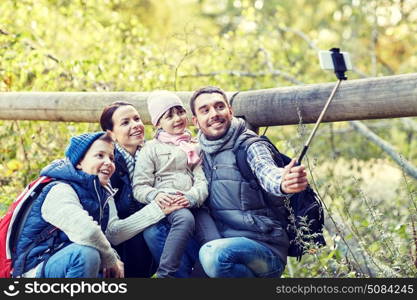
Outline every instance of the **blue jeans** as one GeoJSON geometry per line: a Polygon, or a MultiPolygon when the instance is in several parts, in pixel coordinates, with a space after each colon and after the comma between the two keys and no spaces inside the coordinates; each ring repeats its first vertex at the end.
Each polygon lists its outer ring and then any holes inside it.
{"type": "Polygon", "coordinates": [[[280,258],[276,255],[267,247],[253,240],[243,237],[235,237],[231,238],[224,238],[211,241],[202,246],[199,253],[199,258],[204,270],[209,277],[234,278],[251,277],[276,278],[280,277],[285,267],[280,258]]]}
{"type": "MultiPolygon", "coordinates": [[[[53,254],[46,263],[44,270],[44,278],[97,278],[99,274],[101,262],[99,250],[88,246],[84,246],[73,243],[53,254]]],[[[37,271],[36,277],[40,278],[43,265],[40,265],[37,271]]]]}
{"type": "MultiPolygon", "coordinates": [[[[169,223],[166,218],[156,224],[151,226],[146,229],[143,233],[144,238],[153,257],[155,261],[159,264],[161,259],[165,244],[167,238],[171,227],[169,223]]],[[[174,274],[169,274],[173,277],[182,278],[186,278],[190,277],[193,267],[198,256],[199,244],[192,238],[187,242],[185,251],[182,256],[181,261],[177,270],[174,274]]]]}

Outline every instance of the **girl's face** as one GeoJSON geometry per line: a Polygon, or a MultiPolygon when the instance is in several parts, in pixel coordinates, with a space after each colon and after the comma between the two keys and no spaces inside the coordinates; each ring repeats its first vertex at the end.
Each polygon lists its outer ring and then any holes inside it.
{"type": "Polygon", "coordinates": [[[186,128],[188,122],[186,112],[184,108],[180,106],[175,106],[167,111],[160,119],[158,123],[158,128],[161,128],[166,132],[170,134],[177,135],[183,134],[186,128]]]}
{"type": "Polygon", "coordinates": [[[133,106],[129,105],[124,105],[115,110],[112,117],[113,125],[113,130],[109,130],[113,140],[119,144],[132,154],[135,153],[139,145],[142,145],[144,140],[144,126],[139,114],[133,106]]]}
{"type": "Polygon", "coordinates": [[[114,148],[112,144],[108,142],[100,140],[96,140],[90,147],[81,161],[78,163],[77,168],[88,174],[97,175],[101,185],[106,186],[109,182],[111,177],[115,170],[114,157],[114,148]]]}

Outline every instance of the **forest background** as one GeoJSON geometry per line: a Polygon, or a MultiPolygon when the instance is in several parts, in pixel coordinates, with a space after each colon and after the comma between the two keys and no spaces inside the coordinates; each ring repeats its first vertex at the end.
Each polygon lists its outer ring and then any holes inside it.
{"type": "MultiPolygon", "coordinates": [[[[335,81],[334,74],[320,69],[316,51],[336,47],[350,53],[355,70],[346,74],[353,79],[411,73],[417,69],[417,0],[344,0],[330,1],[308,0],[275,1],[255,0],[0,0],[0,92],[25,91],[151,91],[155,89],[178,91],[192,91],[204,85],[217,85],[228,91],[243,91],[335,81]]],[[[300,263],[290,258],[283,277],[413,277],[417,276],[416,235],[417,190],[416,175],[405,170],[405,164],[413,170],[417,162],[417,117],[356,122],[342,122],[322,124],[306,159],[310,181],[324,202],[326,219],[325,235],[328,245],[314,254],[305,255],[300,263]],[[399,164],[373,140],[363,135],[370,130],[376,134],[376,138],[390,144],[400,158],[399,164]]],[[[36,121],[0,121],[0,217],[26,184],[36,177],[41,169],[54,159],[61,157],[71,135],[100,129],[98,123],[75,123],[36,121]]],[[[275,127],[268,129],[268,135],[285,154],[296,155],[313,126],[301,123],[297,125],[275,127]]],[[[146,126],[146,138],[152,138],[152,127],[146,126]]]]}

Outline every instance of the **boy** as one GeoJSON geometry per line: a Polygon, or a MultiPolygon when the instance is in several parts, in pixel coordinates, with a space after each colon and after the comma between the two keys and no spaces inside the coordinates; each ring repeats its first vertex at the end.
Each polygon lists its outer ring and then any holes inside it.
{"type": "Polygon", "coordinates": [[[124,276],[123,264],[119,259],[106,237],[105,233],[114,208],[114,204],[112,196],[115,192],[109,185],[111,175],[114,173],[114,149],[111,138],[103,132],[84,134],[71,138],[70,143],[65,152],[66,159],[56,160],[42,170],[41,175],[57,179],[45,187],[34,203],[24,225],[16,247],[16,254],[13,264],[13,276],[34,277],[54,277],[61,278],[98,277],[102,266],[104,270],[104,276],[110,276],[120,278],[124,276]],[[33,237],[48,230],[53,231],[54,238],[40,243],[33,247],[30,246],[33,237]]]}

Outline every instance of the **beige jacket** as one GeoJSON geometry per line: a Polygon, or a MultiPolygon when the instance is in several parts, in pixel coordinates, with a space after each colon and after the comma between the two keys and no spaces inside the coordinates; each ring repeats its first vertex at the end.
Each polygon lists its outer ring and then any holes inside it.
{"type": "Polygon", "coordinates": [[[192,169],[188,166],[186,153],[180,148],[172,144],[163,143],[154,139],[145,144],[139,154],[137,159],[132,183],[134,196],[140,203],[149,203],[154,200],[156,196],[159,192],[172,193],[179,192],[183,193],[190,202],[191,207],[199,207],[204,202],[208,195],[208,191],[207,182],[201,164],[192,169]]]}

